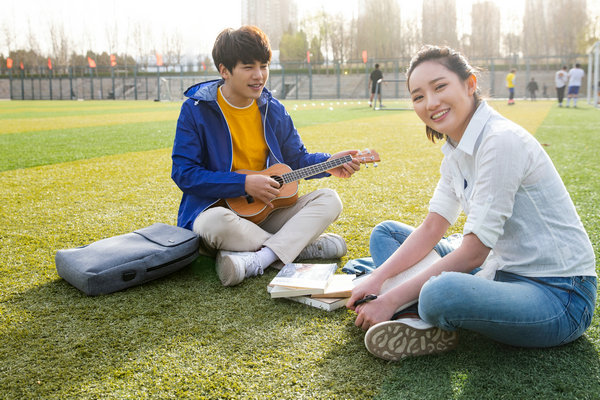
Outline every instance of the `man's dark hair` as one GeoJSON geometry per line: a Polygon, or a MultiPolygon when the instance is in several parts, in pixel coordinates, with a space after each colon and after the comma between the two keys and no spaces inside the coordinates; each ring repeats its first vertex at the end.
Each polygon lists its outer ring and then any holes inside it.
{"type": "Polygon", "coordinates": [[[268,38],[264,32],[257,27],[247,25],[235,30],[231,28],[226,29],[221,32],[216,39],[212,52],[213,60],[218,70],[222,63],[231,73],[236,65],[240,62],[244,64],[251,64],[257,61],[264,63],[269,63],[272,55],[270,44],[268,38]]]}
{"type": "Polygon", "coordinates": [[[378,69],[379,68],[379,64],[377,64],[379,63],[375,64],[375,68],[378,69]]]}

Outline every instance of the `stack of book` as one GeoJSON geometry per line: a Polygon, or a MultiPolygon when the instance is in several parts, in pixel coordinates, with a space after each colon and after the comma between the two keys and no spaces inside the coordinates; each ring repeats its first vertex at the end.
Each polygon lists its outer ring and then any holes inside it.
{"type": "MultiPolygon", "coordinates": [[[[306,264],[292,263],[284,266],[270,283],[267,288],[272,298],[285,298],[329,311],[345,306],[353,288],[371,276],[366,274],[358,278],[350,274],[335,274],[337,264],[306,264]]],[[[436,251],[432,250],[421,260],[413,266],[386,280],[381,287],[379,294],[384,294],[421,273],[437,262],[440,258],[436,251]]],[[[417,298],[402,305],[396,310],[403,309],[417,302],[417,298]]]]}
{"type": "Polygon", "coordinates": [[[345,306],[353,288],[355,275],[347,274],[335,274],[338,264],[313,264],[291,263],[285,265],[270,283],[267,288],[272,298],[285,298],[328,311],[334,310],[345,306]]]}

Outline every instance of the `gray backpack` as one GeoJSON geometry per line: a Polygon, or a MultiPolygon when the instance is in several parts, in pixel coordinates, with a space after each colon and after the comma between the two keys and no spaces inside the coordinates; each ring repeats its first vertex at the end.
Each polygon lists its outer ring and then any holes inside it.
{"type": "Polygon", "coordinates": [[[75,287],[88,295],[97,295],[110,293],[147,282],[174,272],[193,262],[198,256],[199,237],[190,230],[166,224],[157,223],[148,227],[140,229],[133,232],[100,240],[91,244],[77,248],[60,250],[56,254],[55,260],[58,275],[75,287]]]}

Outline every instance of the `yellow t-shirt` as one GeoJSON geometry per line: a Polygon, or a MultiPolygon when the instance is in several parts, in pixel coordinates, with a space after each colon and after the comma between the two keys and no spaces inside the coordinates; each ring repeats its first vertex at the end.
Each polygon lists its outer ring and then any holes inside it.
{"type": "Polygon", "coordinates": [[[250,106],[243,108],[236,107],[227,102],[221,92],[221,87],[219,87],[217,98],[218,103],[222,111],[228,124],[232,139],[233,151],[233,157],[232,170],[247,169],[257,171],[265,169],[267,156],[269,151],[264,137],[262,121],[262,117],[255,100],[250,106]]]}
{"type": "Polygon", "coordinates": [[[515,74],[511,72],[512,73],[507,74],[506,79],[506,84],[507,88],[514,88],[514,82],[515,74]]]}

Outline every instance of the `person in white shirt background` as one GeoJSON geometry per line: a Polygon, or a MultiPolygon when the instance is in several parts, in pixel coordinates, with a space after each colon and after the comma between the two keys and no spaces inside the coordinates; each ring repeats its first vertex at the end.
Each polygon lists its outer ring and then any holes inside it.
{"type": "Polygon", "coordinates": [[[557,94],[557,98],[559,107],[562,107],[562,102],[563,102],[566,85],[568,81],[568,76],[567,67],[566,65],[556,72],[555,77],[555,85],[557,94]]]}
{"type": "Polygon", "coordinates": [[[413,57],[407,73],[407,84],[415,111],[425,124],[428,138],[432,141],[445,139],[440,179],[429,204],[429,211],[421,225],[416,229],[400,222],[386,221],[376,226],[371,234],[370,251],[375,268],[369,277],[355,287],[347,305],[357,313],[355,324],[366,331],[365,344],[369,352],[384,359],[397,360],[407,356],[437,353],[454,348],[457,342],[457,330],[466,329],[508,345],[526,347],[548,347],[561,345],[579,338],[590,325],[595,306],[597,281],[593,248],[572,201],[554,165],[538,141],[525,129],[503,117],[480,98],[475,70],[461,54],[447,47],[426,46],[413,57]],[[429,267],[391,290],[381,293],[382,282],[414,265],[434,249],[442,257],[429,267]],[[449,227],[456,222],[461,210],[467,215],[461,240],[450,241],[443,237],[449,227]],[[397,308],[418,299],[418,304],[404,315],[397,308]]]}
{"type": "Polygon", "coordinates": [[[584,75],[584,71],[581,67],[579,63],[576,63],[574,67],[569,70],[568,75],[568,89],[566,105],[569,108],[571,99],[573,99],[573,107],[576,107],[578,96],[579,90],[581,86],[582,79],[584,75]]]}

